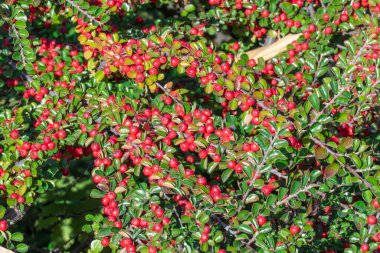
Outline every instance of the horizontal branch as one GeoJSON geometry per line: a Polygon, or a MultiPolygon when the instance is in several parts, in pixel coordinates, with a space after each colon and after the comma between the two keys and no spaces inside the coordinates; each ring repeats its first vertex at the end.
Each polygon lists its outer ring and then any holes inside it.
{"type": "Polygon", "coordinates": [[[293,194],[290,194],[289,196],[282,200],[278,202],[273,206],[276,207],[277,207],[288,202],[292,199],[296,198],[298,195],[299,194],[303,192],[307,192],[311,189],[320,186],[317,184],[311,184],[293,194]]]}
{"type": "Polygon", "coordinates": [[[351,166],[347,164],[343,164],[338,158],[343,156],[333,151],[324,143],[318,139],[312,136],[309,138],[314,141],[317,144],[322,147],[330,154],[335,158],[335,160],[339,162],[342,166],[342,167],[346,169],[353,174],[353,175],[361,180],[363,184],[365,184],[369,189],[373,190],[373,186],[356,172],[351,166]]]}
{"type": "Polygon", "coordinates": [[[94,23],[98,24],[98,26],[103,26],[104,24],[104,23],[99,21],[94,17],[88,13],[88,12],[84,10],[78,5],[72,1],[70,0],[64,0],[67,2],[75,8],[85,16],[91,21],[94,23]]]}
{"type": "Polygon", "coordinates": [[[14,35],[18,41],[18,42],[20,45],[20,51],[21,61],[24,67],[26,66],[26,58],[24,54],[24,50],[22,45],[20,36],[19,35],[15,25],[13,23],[11,26],[12,32],[13,30],[14,35]]]}

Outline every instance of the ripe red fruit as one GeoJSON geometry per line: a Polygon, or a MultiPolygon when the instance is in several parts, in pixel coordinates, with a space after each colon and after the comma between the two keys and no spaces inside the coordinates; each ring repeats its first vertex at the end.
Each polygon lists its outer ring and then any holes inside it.
{"type": "Polygon", "coordinates": [[[203,243],[207,242],[208,240],[208,234],[204,233],[201,234],[200,242],[203,243]]]}
{"type": "Polygon", "coordinates": [[[343,14],[340,16],[340,20],[343,22],[349,21],[348,20],[348,15],[347,14],[343,14]]]}
{"type": "Polygon", "coordinates": [[[295,75],[295,78],[300,81],[303,80],[303,73],[299,72],[298,71],[295,75]]]}
{"type": "Polygon", "coordinates": [[[163,217],[164,213],[164,210],[160,208],[156,210],[155,209],[155,213],[158,218],[159,218],[163,217]]]}
{"type": "Polygon", "coordinates": [[[249,61],[248,59],[248,66],[253,67],[255,67],[257,63],[256,62],[254,59],[250,59],[249,61]]]}
{"type": "Polygon", "coordinates": [[[265,217],[260,215],[260,216],[257,217],[257,219],[259,226],[260,226],[264,225],[267,221],[265,217]]]}
{"type": "Polygon", "coordinates": [[[271,186],[267,185],[266,185],[262,187],[261,190],[262,193],[267,196],[270,195],[273,190],[273,188],[271,186]]]}
{"type": "Polygon", "coordinates": [[[202,185],[206,185],[207,181],[208,180],[204,177],[200,177],[197,179],[197,183],[202,185]]]}
{"type": "Polygon", "coordinates": [[[310,24],[308,27],[309,32],[315,32],[316,30],[316,25],[314,24],[310,24]]]}
{"type": "Polygon", "coordinates": [[[265,11],[261,12],[261,16],[265,18],[269,16],[269,14],[270,14],[268,10],[263,10],[265,11]]]}
{"type": "Polygon", "coordinates": [[[160,232],[161,232],[162,228],[162,225],[160,224],[155,224],[152,229],[153,231],[157,233],[160,232]]]}
{"type": "Polygon", "coordinates": [[[287,105],[288,110],[291,110],[295,108],[296,106],[295,102],[288,102],[287,105]]]}
{"type": "Polygon", "coordinates": [[[290,228],[291,235],[292,233],[294,235],[299,233],[300,232],[300,228],[298,226],[294,225],[293,224],[290,228]]]}
{"type": "Polygon", "coordinates": [[[241,164],[237,164],[234,168],[237,173],[242,173],[243,172],[243,168],[241,164]]]}
{"type": "Polygon", "coordinates": [[[377,219],[376,216],[372,215],[371,215],[367,217],[367,222],[369,225],[373,225],[377,223],[377,219]]]}
{"type": "Polygon", "coordinates": [[[138,218],[132,218],[131,221],[131,225],[136,226],[136,227],[140,226],[140,219],[138,218]]]}
{"type": "Polygon", "coordinates": [[[371,202],[371,204],[374,208],[378,209],[380,206],[378,199],[373,199],[371,202]]]}
{"type": "Polygon", "coordinates": [[[192,67],[189,67],[186,71],[186,72],[189,77],[193,78],[195,77],[197,72],[196,68],[192,67]]]}
{"type": "Polygon", "coordinates": [[[208,1],[210,5],[216,5],[220,4],[220,0],[210,0],[208,1]]]}
{"type": "Polygon", "coordinates": [[[101,243],[103,247],[105,247],[109,246],[109,239],[105,237],[103,239],[102,237],[101,243]]]}
{"type": "Polygon", "coordinates": [[[11,130],[10,135],[11,138],[14,139],[18,139],[20,136],[20,134],[18,130],[11,130]]]}
{"type": "Polygon", "coordinates": [[[360,248],[362,252],[368,252],[370,248],[368,244],[362,244],[360,248]]]}
{"type": "Polygon", "coordinates": [[[260,148],[258,145],[258,143],[257,145],[254,141],[251,145],[251,147],[250,147],[252,152],[256,152],[261,149],[260,148]]]}
{"type": "Polygon", "coordinates": [[[177,67],[179,63],[179,59],[176,57],[172,57],[170,60],[170,65],[173,67],[177,67]]]}
{"type": "Polygon", "coordinates": [[[0,231],[6,231],[8,227],[7,221],[5,220],[1,220],[0,223],[0,231]]]}
{"type": "Polygon", "coordinates": [[[172,168],[177,168],[179,164],[178,160],[176,158],[172,158],[169,162],[169,166],[172,168]]]}
{"type": "Polygon", "coordinates": [[[272,90],[273,89],[268,89],[264,91],[264,93],[265,97],[269,98],[273,95],[272,90]]]}
{"type": "Polygon", "coordinates": [[[121,150],[114,150],[113,153],[114,158],[119,159],[121,158],[123,154],[121,150]]]}
{"type": "Polygon", "coordinates": [[[136,79],[135,77],[136,82],[141,83],[145,81],[145,77],[144,74],[140,73],[138,75],[137,73],[136,79]]]}
{"type": "Polygon", "coordinates": [[[236,166],[236,162],[231,160],[231,162],[230,160],[227,164],[228,168],[234,168],[236,166]]]}
{"type": "Polygon", "coordinates": [[[331,26],[327,26],[324,31],[325,34],[327,35],[332,33],[333,31],[332,27],[331,26]]]}
{"type": "Polygon", "coordinates": [[[154,246],[149,246],[148,251],[150,253],[156,253],[157,252],[157,248],[154,246]]]}
{"type": "Polygon", "coordinates": [[[360,4],[361,6],[360,2],[354,2],[352,5],[353,9],[357,9],[360,8],[360,4]]]}

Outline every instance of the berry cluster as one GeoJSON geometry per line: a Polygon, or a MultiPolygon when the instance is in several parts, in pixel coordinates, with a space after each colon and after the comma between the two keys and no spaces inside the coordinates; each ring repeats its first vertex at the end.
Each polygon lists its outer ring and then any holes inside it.
{"type": "MultiPolygon", "coordinates": [[[[0,242],[13,251],[26,252],[34,242],[13,229],[28,233],[21,218],[27,219],[27,210],[36,210],[44,197],[58,189],[56,185],[66,177],[78,183],[91,181],[93,187],[88,197],[99,199],[96,212],[85,211],[82,231],[95,238],[86,245],[90,252],[254,252],[341,252],[380,251],[379,202],[379,114],[380,62],[379,23],[380,5],[372,1],[244,1],[216,0],[173,3],[163,0],[141,2],[116,0],[68,0],[52,1],[12,0],[1,5],[0,38],[4,46],[0,53],[0,85],[3,89],[0,116],[0,242]],[[78,168],[78,161],[88,167],[85,171],[78,168]]],[[[79,250],[75,245],[61,245],[63,250],[75,252],[79,250]]],[[[80,246],[87,241],[78,236],[75,242],[80,246]]]]}

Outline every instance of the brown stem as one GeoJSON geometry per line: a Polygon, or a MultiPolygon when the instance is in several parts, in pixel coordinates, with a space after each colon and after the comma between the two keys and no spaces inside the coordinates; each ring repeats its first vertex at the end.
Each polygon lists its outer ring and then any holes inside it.
{"type": "Polygon", "coordinates": [[[283,204],[288,202],[292,199],[297,197],[298,195],[299,194],[303,192],[307,192],[312,188],[320,186],[317,184],[311,184],[293,194],[290,195],[284,199],[278,202],[273,206],[276,207],[277,207],[283,204]]]}
{"type": "MultiPolygon", "coordinates": [[[[324,111],[336,101],[341,95],[345,90],[344,87],[340,87],[340,89],[338,93],[322,108],[322,110],[317,113],[313,119],[301,132],[301,134],[305,132],[308,128],[315,124],[320,116],[324,113],[324,111]]],[[[350,65],[355,64],[358,59],[362,54],[363,49],[367,46],[367,40],[362,47],[361,47],[356,55],[350,64],[350,65]]],[[[347,69],[345,69],[340,79],[342,80],[346,78],[347,78],[348,74],[347,69]]],[[[350,78],[348,79],[351,79],[351,75],[350,78]]]]}
{"type": "Polygon", "coordinates": [[[20,45],[20,54],[22,63],[25,68],[26,63],[26,59],[24,54],[24,50],[21,42],[21,38],[20,38],[17,30],[14,24],[13,25],[12,23],[11,28],[13,31],[16,38],[19,41],[20,45]]]}
{"type": "Polygon", "coordinates": [[[156,84],[163,92],[164,90],[164,93],[170,97],[177,103],[182,105],[182,103],[176,98],[169,93],[163,86],[156,82],[156,84]]]}
{"type": "Polygon", "coordinates": [[[252,178],[247,191],[243,194],[242,201],[243,201],[243,205],[240,206],[237,211],[239,212],[241,211],[248,196],[255,181],[259,175],[260,170],[261,170],[264,165],[269,154],[273,149],[274,145],[274,143],[278,138],[279,131],[276,131],[276,132],[270,143],[270,144],[267,150],[265,151],[264,152],[263,157],[255,172],[255,176],[252,178]]]}
{"type": "Polygon", "coordinates": [[[349,171],[355,176],[361,180],[363,184],[365,184],[369,189],[373,190],[373,186],[367,181],[358,174],[351,166],[347,164],[343,164],[338,158],[344,156],[342,155],[337,153],[328,148],[326,144],[312,136],[309,138],[314,141],[317,144],[322,147],[330,154],[345,168],[349,171]]]}
{"type": "Polygon", "coordinates": [[[75,8],[90,20],[94,23],[98,24],[98,26],[103,26],[104,24],[104,23],[99,21],[94,17],[88,13],[88,12],[84,10],[78,5],[72,1],[70,0],[64,0],[67,2],[75,8]]]}

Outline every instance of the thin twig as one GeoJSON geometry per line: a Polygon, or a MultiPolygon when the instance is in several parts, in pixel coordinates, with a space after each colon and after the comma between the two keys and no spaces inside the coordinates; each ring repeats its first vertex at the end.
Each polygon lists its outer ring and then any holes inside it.
{"type": "Polygon", "coordinates": [[[281,174],[278,170],[274,169],[273,168],[270,172],[280,178],[282,178],[287,179],[288,177],[288,176],[281,174]]]}
{"type": "MultiPolygon", "coordinates": [[[[322,110],[317,113],[313,119],[301,132],[301,134],[307,130],[310,127],[316,123],[319,118],[329,106],[333,104],[341,95],[345,90],[342,86],[336,95],[322,108],[322,110]]],[[[357,54],[354,58],[350,65],[355,64],[358,59],[362,54],[363,49],[367,46],[367,40],[362,47],[359,50],[357,54]]],[[[342,80],[346,78],[348,74],[347,69],[347,67],[340,78],[342,80]]],[[[352,75],[348,78],[351,79],[352,75]]]]}
{"type": "Polygon", "coordinates": [[[342,203],[339,203],[340,206],[346,209],[353,210],[353,212],[357,215],[361,214],[359,213],[353,209],[349,206],[342,203]]]}
{"type": "Polygon", "coordinates": [[[156,85],[170,97],[177,103],[182,105],[182,104],[178,99],[173,96],[161,85],[157,82],[156,81],[156,85]]]}
{"type": "Polygon", "coordinates": [[[20,38],[17,30],[14,24],[12,24],[11,27],[17,40],[19,41],[20,45],[20,54],[22,63],[25,68],[26,65],[26,59],[24,54],[24,50],[21,42],[21,38],[20,38]]]}
{"type": "MultiPolygon", "coordinates": [[[[184,226],[182,222],[181,217],[176,209],[177,208],[173,208],[174,214],[176,217],[176,218],[178,221],[182,229],[184,226]]],[[[163,193],[165,199],[170,200],[172,199],[164,193],[164,195],[163,193]]]]}
{"type": "Polygon", "coordinates": [[[256,232],[255,233],[251,239],[245,244],[248,246],[250,246],[256,239],[256,237],[260,234],[258,231],[256,232]]]}
{"type": "Polygon", "coordinates": [[[330,154],[345,168],[349,171],[355,176],[361,180],[369,189],[373,190],[373,186],[367,181],[358,174],[350,165],[342,163],[338,158],[344,156],[332,151],[329,147],[328,149],[327,145],[318,139],[312,136],[309,138],[314,141],[317,144],[322,147],[330,154]]]}
{"type": "MultiPolygon", "coordinates": [[[[259,175],[260,170],[261,170],[264,165],[266,161],[266,159],[271,152],[273,150],[275,141],[278,139],[279,129],[275,134],[271,141],[269,146],[267,150],[264,151],[263,157],[260,163],[255,171],[255,174],[253,178],[252,178],[247,191],[244,194],[242,198],[243,204],[244,204],[247,197],[255,181],[259,175]]],[[[240,212],[242,209],[244,205],[242,205],[238,208],[238,212],[240,212]]]]}
{"type": "MultiPolygon", "coordinates": [[[[27,74],[23,72],[21,72],[21,77],[28,82],[29,82],[29,83],[33,81],[33,78],[31,77],[27,74]]],[[[8,63],[10,67],[14,70],[18,70],[15,63],[11,61],[8,63]]]]}
{"type": "Polygon", "coordinates": [[[72,1],[70,0],[64,0],[67,2],[77,9],[80,12],[84,15],[90,20],[94,23],[96,23],[100,26],[103,26],[104,24],[104,23],[99,21],[94,17],[88,13],[88,12],[84,10],[78,5],[72,1]]]}
{"type": "Polygon", "coordinates": [[[216,219],[219,225],[229,233],[234,236],[238,235],[237,234],[237,232],[233,231],[230,227],[230,226],[224,223],[217,215],[214,214],[210,216],[215,219],[216,219]]]}
{"type": "Polygon", "coordinates": [[[282,200],[278,202],[273,206],[276,207],[277,207],[283,204],[288,202],[292,199],[297,197],[298,195],[299,194],[304,192],[308,192],[311,188],[314,188],[320,186],[317,184],[311,184],[293,194],[290,194],[289,196],[282,200]]]}

